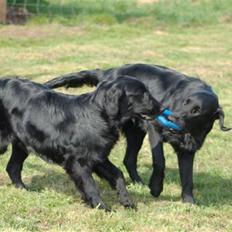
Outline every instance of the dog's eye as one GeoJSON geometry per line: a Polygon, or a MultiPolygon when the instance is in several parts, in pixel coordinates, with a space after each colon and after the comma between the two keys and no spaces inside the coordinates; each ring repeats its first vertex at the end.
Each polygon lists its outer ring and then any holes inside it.
{"type": "Polygon", "coordinates": [[[198,106],[194,107],[191,111],[192,114],[195,114],[200,113],[200,108],[201,107],[198,106]]]}
{"type": "Polygon", "coordinates": [[[186,99],[184,102],[184,106],[185,105],[189,104],[191,100],[190,99],[186,99]]]}

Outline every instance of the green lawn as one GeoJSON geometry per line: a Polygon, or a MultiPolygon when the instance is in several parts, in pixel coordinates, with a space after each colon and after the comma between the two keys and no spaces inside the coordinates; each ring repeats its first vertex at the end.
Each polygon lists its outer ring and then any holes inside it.
{"type": "MultiPolygon", "coordinates": [[[[216,122],[214,128],[208,137],[203,147],[196,156],[194,171],[195,195],[198,204],[193,206],[181,203],[180,198],[180,186],[176,156],[169,145],[165,145],[165,150],[167,162],[166,176],[164,190],[159,199],[154,199],[149,193],[149,188],[136,185],[132,185],[122,162],[125,149],[125,142],[123,138],[118,142],[110,157],[113,161],[125,174],[130,194],[138,207],[138,211],[124,209],[118,202],[116,194],[104,181],[96,178],[101,189],[103,200],[116,211],[111,213],[91,209],[82,202],[73,184],[65,173],[60,167],[46,163],[36,156],[32,155],[26,160],[23,171],[23,179],[31,191],[18,190],[11,185],[5,169],[10,153],[10,147],[6,154],[0,158],[0,231],[139,231],[143,232],[154,231],[232,231],[232,145],[231,132],[225,133],[221,132],[216,122]]],[[[232,24],[224,21],[220,23],[189,26],[173,25],[154,22],[152,18],[146,16],[137,18],[129,19],[121,23],[115,22],[109,24],[84,22],[70,26],[54,23],[38,25],[36,21],[23,26],[0,26],[0,76],[19,75],[39,82],[43,82],[57,75],[78,70],[96,68],[106,68],[127,63],[143,62],[164,65],[194,76],[198,76],[212,85],[219,98],[226,114],[226,125],[232,127],[232,24]]],[[[148,182],[151,172],[151,155],[147,138],[139,155],[138,168],[143,179],[148,182]]],[[[74,93],[89,92],[91,88],[86,87],[81,89],[60,90],[64,92],[74,93]]]]}

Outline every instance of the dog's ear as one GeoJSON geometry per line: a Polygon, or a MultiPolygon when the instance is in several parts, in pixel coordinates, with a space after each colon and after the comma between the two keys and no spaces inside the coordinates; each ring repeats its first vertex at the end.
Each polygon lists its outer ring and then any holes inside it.
{"type": "Polygon", "coordinates": [[[123,96],[125,96],[124,90],[122,86],[116,84],[112,84],[106,91],[105,96],[105,108],[108,115],[112,117],[117,117],[119,114],[121,110],[121,106],[125,100],[123,96]]]}
{"type": "Polygon", "coordinates": [[[219,107],[216,112],[215,112],[213,116],[215,118],[213,119],[218,119],[219,121],[219,125],[221,130],[224,131],[228,131],[232,129],[232,128],[228,128],[224,126],[224,121],[225,115],[223,110],[221,106],[219,106],[219,107]]]}
{"type": "Polygon", "coordinates": [[[123,105],[125,105],[125,109],[127,104],[126,103],[124,104],[124,103],[126,99],[124,91],[124,87],[119,83],[115,83],[114,81],[106,81],[108,82],[103,82],[98,85],[95,96],[95,100],[98,104],[100,106],[104,109],[106,114],[107,114],[107,117],[115,118],[121,115],[122,106],[123,105]]]}

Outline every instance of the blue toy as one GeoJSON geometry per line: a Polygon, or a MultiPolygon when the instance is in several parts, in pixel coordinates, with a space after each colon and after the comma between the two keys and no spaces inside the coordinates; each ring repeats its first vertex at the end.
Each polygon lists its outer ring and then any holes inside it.
{"type": "Polygon", "coordinates": [[[173,114],[173,112],[167,109],[166,109],[162,112],[163,113],[155,118],[158,123],[164,127],[171,129],[178,130],[178,131],[182,130],[181,126],[167,119],[168,116],[173,114]]]}

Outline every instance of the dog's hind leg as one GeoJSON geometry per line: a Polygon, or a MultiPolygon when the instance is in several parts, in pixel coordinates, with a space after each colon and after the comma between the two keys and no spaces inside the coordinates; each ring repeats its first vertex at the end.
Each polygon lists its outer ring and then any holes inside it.
{"type": "Polygon", "coordinates": [[[117,190],[119,198],[120,203],[125,207],[128,208],[135,208],[134,204],[131,201],[129,197],[129,194],[126,188],[124,177],[121,171],[108,160],[104,161],[106,162],[96,165],[94,168],[95,173],[99,176],[102,177],[108,181],[113,188],[117,190]]]}
{"type": "Polygon", "coordinates": [[[82,196],[83,200],[84,200],[94,208],[103,209],[110,212],[110,208],[107,207],[101,199],[99,191],[97,186],[92,176],[92,171],[88,164],[87,163],[82,161],[82,159],[79,160],[74,158],[75,157],[70,157],[67,161],[65,167],[66,172],[70,175],[71,179],[74,181],[77,188],[80,192],[82,196]]]}
{"type": "Polygon", "coordinates": [[[123,127],[123,131],[125,135],[127,142],[127,147],[125,157],[123,162],[126,167],[127,170],[132,181],[136,183],[143,184],[143,182],[139,175],[137,171],[137,159],[138,153],[141,148],[146,132],[137,126],[135,126],[132,121],[128,122],[127,122],[125,126],[123,127]]]}
{"type": "Polygon", "coordinates": [[[17,143],[13,143],[12,146],[12,153],[9,162],[8,162],[6,170],[13,184],[18,188],[26,188],[23,182],[22,183],[21,173],[23,166],[23,164],[28,155],[28,153],[17,143]]]}

